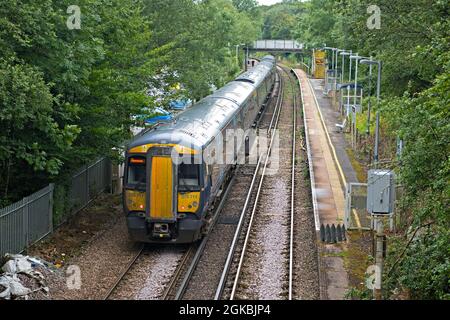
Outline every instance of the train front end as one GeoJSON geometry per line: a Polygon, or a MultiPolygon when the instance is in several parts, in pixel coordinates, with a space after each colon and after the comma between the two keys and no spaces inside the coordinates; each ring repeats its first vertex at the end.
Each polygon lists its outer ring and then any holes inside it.
{"type": "Polygon", "coordinates": [[[127,152],[124,181],[124,210],[126,214],[128,228],[130,236],[134,241],[148,243],[191,243],[201,238],[205,204],[203,200],[208,198],[208,188],[201,181],[205,181],[201,163],[197,163],[195,159],[197,151],[177,145],[143,145],[132,148],[127,152]]]}

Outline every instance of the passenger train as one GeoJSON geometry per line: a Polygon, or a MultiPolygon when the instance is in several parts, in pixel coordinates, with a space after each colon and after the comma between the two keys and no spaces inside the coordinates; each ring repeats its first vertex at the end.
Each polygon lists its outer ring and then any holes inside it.
{"type": "MultiPolygon", "coordinates": [[[[124,209],[130,236],[134,241],[148,243],[191,243],[201,239],[208,227],[211,209],[219,197],[229,175],[236,162],[236,157],[231,163],[222,161],[209,161],[210,158],[220,158],[224,149],[216,148],[226,144],[225,140],[227,130],[234,129],[250,130],[254,125],[256,120],[272,91],[276,81],[276,59],[272,56],[266,56],[253,68],[211,95],[203,99],[175,118],[171,123],[159,125],[154,129],[138,138],[127,147],[124,180],[124,209]]],[[[234,148],[243,149],[245,142],[234,148]]]]}

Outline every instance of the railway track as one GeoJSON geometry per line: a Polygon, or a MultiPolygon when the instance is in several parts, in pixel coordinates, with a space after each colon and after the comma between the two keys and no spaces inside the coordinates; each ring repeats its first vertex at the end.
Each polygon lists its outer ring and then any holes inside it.
{"type": "MultiPolygon", "coordinates": [[[[194,274],[198,271],[198,267],[202,258],[202,263],[213,257],[204,253],[207,247],[212,245],[215,239],[210,239],[211,233],[209,233],[195,249],[190,258],[183,259],[182,263],[178,267],[165,292],[162,298],[166,300],[171,299],[180,300],[185,298],[186,292],[193,294],[196,290],[190,287],[194,274]]],[[[218,213],[222,210],[227,202],[229,205],[228,195],[231,190],[235,188],[239,189],[239,185],[251,175],[252,179],[250,188],[251,190],[257,181],[259,170],[262,164],[262,158],[260,158],[257,165],[242,165],[235,171],[238,171],[230,182],[218,208],[218,213]]],[[[256,122],[258,128],[266,126],[269,122],[264,120],[269,103],[268,103],[261,113],[256,122]]],[[[270,118],[270,123],[267,129],[272,134],[276,120],[279,116],[279,112],[274,112],[272,117],[270,118]]],[[[213,284],[212,293],[208,296],[203,296],[203,298],[213,298],[216,284],[213,284]]],[[[278,93],[276,105],[280,106],[280,100],[282,95],[278,93]]],[[[248,206],[252,199],[249,196],[246,200],[244,207],[248,206]]],[[[217,220],[213,224],[215,227],[218,222],[220,215],[216,213],[217,220]]],[[[228,241],[225,238],[221,237],[222,245],[228,241]]],[[[207,281],[214,282],[209,274],[207,281]]],[[[226,212],[229,219],[232,214],[226,212]]],[[[208,291],[204,287],[202,292],[208,291]]],[[[199,299],[196,293],[194,298],[199,299]]],[[[216,275],[220,278],[220,272],[216,275]]],[[[238,226],[243,226],[241,222],[238,226]]],[[[189,299],[189,293],[187,299],[189,299]]]]}
{"type": "MultiPolygon", "coordinates": [[[[168,285],[162,297],[163,300],[182,300],[191,279],[209,240],[211,232],[207,232],[209,233],[202,239],[200,243],[192,244],[182,259],[168,285]]],[[[229,193],[230,192],[234,182],[234,178],[232,178],[228,184],[216,209],[210,230],[211,231],[217,223],[219,217],[229,193]]]]}
{"type": "MultiPolygon", "coordinates": [[[[181,300],[194,271],[203,252],[209,237],[209,232],[202,240],[201,242],[190,245],[182,257],[175,271],[161,297],[162,300],[181,300]]],[[[113,285],[104,296],[103,300],[109,300],[114,294],[121,284],[126,278],[138,261],[143,255],[145,251],[145,244],[142,244],[137,251],[136,255],[131,260],[117,278],[113,285]]],[[[214,218],[211,225],[211,229],[213,229],[218,220],[219,214],[222,209],[228,194],[230,191],[234,179],[230,180],[220,202],[215,211],[214,218]]]]}
{"type": "MultiPolygon", "coordinates": [[[[268,126],[268,122],[261,124],[261,119],[258,120],[258,127],[262,129],[267,129],[270,142],[266,155],[260,157],[252,175],[252,181],[237,225],[236,230],[222,275],[216,293],[215,298],[220,300],[226,286],[235,254],[241,250],[241,261],[239,264],[231,297],[233,300],[239,279],[239,276],[248,243],[248,239],[252,224],[255,218],[256,210],[269,160],[278,126],[283,105],[283,99],[285,86],[281,74],[286,71],[279,69],[279,82],[277,98],[274,110],[268,126]],[[243,230],[247,230],[246,238],[244,244],[243,251],[241,246],[243,230]],[[251,215],[247,214],[251,208],[251,215]],[[257,190],[256,197],[254,190],[257,190]]],[[[184,296],[199,263],[203,255],[210,237],[210,232],[200,241],[202,242],[191,245],[183,255],[160,298],[164,300],[181,300],[184,296]]],[[[110,299],[120,284],[130,271],[144,251],[145,246],[142,246],[137,254],[130,262],[118,278],[114,285],[105,296],[105,300],[110,299]]],[[[228,184],[219,204],[215,211],[214,218],[210,230],[211,231],[217,223],[220,216],[220,212],[225,204],[229,193],[234,183],[235,178],[234,176],[228,184]]],[[[289,284],[290,290],[289,298],[292,298],[292,279],[293,261],[291,257],[289,270],[290,277],[289,284]]],[[[292,203],[291,210],[291,242],[290,240],[291,253],[293,246],[292,235],[294,231],[293,222],[293,213],[294,207],[292,203]]],[[[295,188],[293,183],[292,188],[292,200],[294,197],[294,192],[295,188]]],[[[295,152],[293,152],[293,165],[295,162],[295,152]]],[[[292,176],[294,176],[295,169],[293,166],[292,171],[292,176]]],[[[296,118],[294,109],[294,128],[296,118]]],[[[293,146],[293,151],[295,151],[295,142],[293,146]]]]}
{"type": "Polygon", "coordinates": [[[108,290],[107,294],[104,296],[103,300],[109,300],[120,284],[126,276],[130,271],[137,261],[141,256],[143,253],[145,249],[145,245],[143,243],[138,250],[136,255],[135,255],[133,259],[131,259],[129,263],[124,269],[116,280],[112,287],[108,290]]]}
{"type": "Polygon", "coordinates": [[[279,96],[273,118],[269,126],[270,145],[265,156],[261,158],[256,169],[252,184],[247,195],[247,199],[242,211],[238,227],[236,229],[234,237],[220,281],[215,294],[215,300],[226,298],[234,300],[239,287],[243,268],[250,245],[250,239],[255,222],[258,218],[258,206],[262,196],[262,192],[273,146],[275,137],[275,132],[279,125],[280,117],[284,104],[284,93],[286,88],[286,84],[281,73],[286,74],[291,87],[291,91],[293,95],[292,152],[292,161],[290,173],[291,185],[289,216],[289,243],[288,282],[288,299],[292,301],[294,294],[294,231],[295,225],[294,221],[295,215],[295,178],[296,156],[297,98],[289,73],[282,68],[279,68],[279,76],[281,84],[279,96]],[[250,205],[250,198],[254,198],[254,202],[250,205]],[[255,183],[259,175],[260,177],[259,182],[255,183]],[[249,209],[251,212],[248,216],[249,209]]]}

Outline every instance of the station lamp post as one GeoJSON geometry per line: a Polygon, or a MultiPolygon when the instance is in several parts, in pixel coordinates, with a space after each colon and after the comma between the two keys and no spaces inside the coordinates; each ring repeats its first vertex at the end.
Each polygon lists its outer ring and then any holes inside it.
{"type": "Polygon", "coordinates": [[[245,44],[239,44],[237,45],[236,46],[236,58],[237,64],[239,67],[239,47],[247,45],[245,44]]]}
{"type": "MultiPolygon", "coordinates": [[[[370,59],[364,59],[359,62],[362,64],[368,65],[370,66],[377,65],[378,69],[377,90],[377,107],[379,107],[380,102],[381,90],[382,65],[382,61],[374,61],[370,59]]],[[[376,130],[375,145],[374,158],[375,166],[377,166],[379,159],[379,139],[380,131],[379,133],[380,127],[380,116],[379,109],[378,109],[376,115],[376,130]]],[[[369,129],[370,127],[370,119],[369,121],[369,129]]],[[[369,111],[369,117],[370,115],[370,109],[369,111]]]]}
{"type": "MultiPolygon", "coordinates": [[[[351,56],[352,52],[353,51],[343,51],[339,54],[342,56],[342,67],[341,80],[342,84],[344,82],[345,64],[345,57],[347,56],[351,56]]],[[[352,61],[350,58],[350,68],[349,81],[351,81],[352,64],[351,61],[352,61]]]]}
{"type": "Polygon", "coordinates": [[[367,58],[363,58],[360,62],[362,64],[368,65],[370,66],[377,65],[378,67],[378,71],[377,90],[377,100],[378,104],[380,101],[381,89],[381,85],[382,67],[382,62],[380,61],[375,61],[367,58]]]}
{"type": "MultiPolygon", "coordinates": [[[[340,52],[345,52],[348,50],[341,49],[337,49],[336,52],[336,71],[338,70],[339,64],[339,55],[342,53],[340,52]]],[[[344,72],[341,72],[341,84],[343,81],[342,82],[343,77],[342,79],[342,73],[344,72]]],[[[341,70],[344,71],[344,69],[341,70]]],[[[336,76],[337,78],[337,75],[336,76]]]]}
{"type": "Polygon", "coordinates": [[[334,67],[335,63],[334,61],[335,57],[335,51],[338,49],[331,47],[324,47],[325,50],[329,50],[333,53],[331,54],[332,56],[332,60],[331,69],[334,70],[335,66],[334,67]]]}
{"type": "Polygon", "coordinates": [[[363,57],[359,56],[357,52],[355,55],[351,55],[350,57],[350,61],[355,60],[355,89],[354,104],[356,107],[356,93],[358,82],[358,61],[361,59],[363,59],[363,57]]]}
{"type": "Polygon", "coordinates": [[[338,64],[339,60],[339,56],[340,52],[345,51],[345,50],[340,49],[336,49],[336,53],[335,51],[336,57],[335,56],[336,66],[335,65],[336,72],[336,77],[337,79],[338,64]]]}

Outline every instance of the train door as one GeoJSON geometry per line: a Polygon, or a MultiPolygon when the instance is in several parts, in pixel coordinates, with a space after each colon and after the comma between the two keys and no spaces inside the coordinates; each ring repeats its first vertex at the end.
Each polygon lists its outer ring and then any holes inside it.
{"type": "Polygon", "coordinates": [[[150,216],[156,219],[171,219],[173,215],[173,210],[172,206],[173,200],[172,192],[173,188],[172,167],[172,163],[171,158],[163,157],[155,157],[152,159],[151,182],[151,202],[150,207],[151,211],[150,216]]]}
{"type": "Polygon", "coordinates": [[[148,163],[150,176],[148,180],[149,205],[147,207],[148,214],[151,220],[167,222],[174,221],[176,220],[175,209],[174,188],[175,190],[175,178],[176,174],[174,168],[169,148],[159,148],[151,150],[149,154],[149,159],[148,163]]]}

